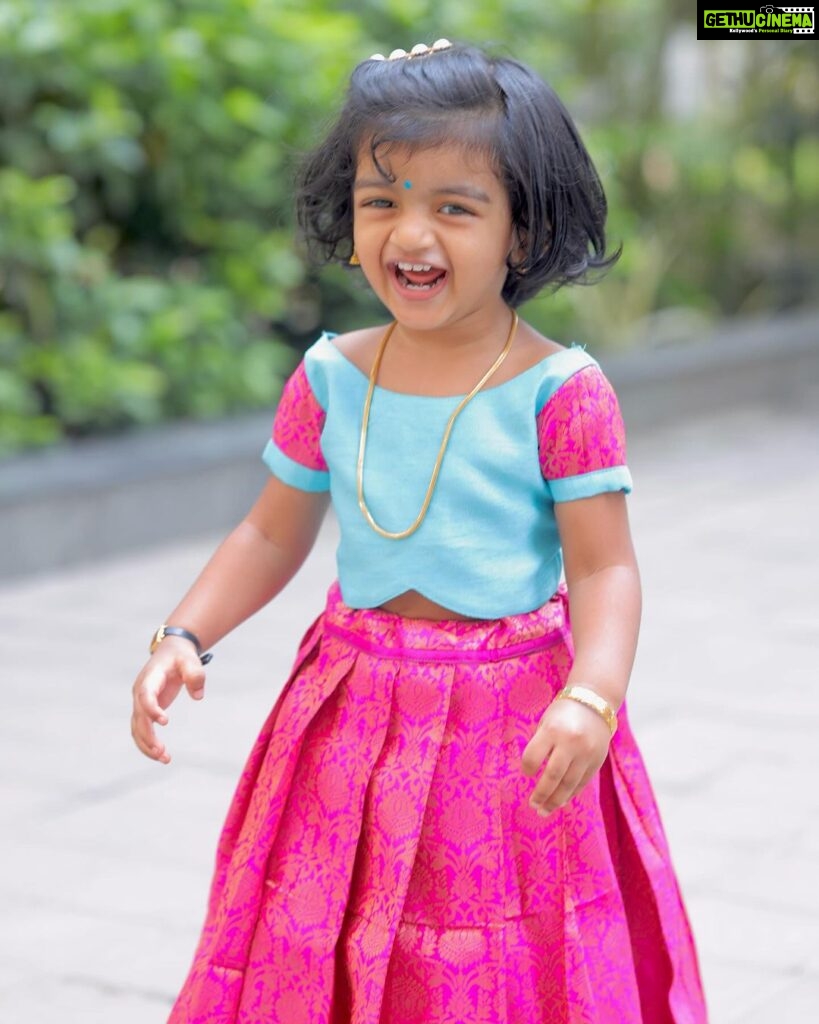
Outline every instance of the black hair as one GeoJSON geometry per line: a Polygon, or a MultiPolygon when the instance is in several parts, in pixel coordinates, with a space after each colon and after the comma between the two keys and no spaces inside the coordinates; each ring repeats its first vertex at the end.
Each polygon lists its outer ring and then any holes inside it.
{"type": "Polygon", "coordinates": [[[553,292],[566,283],[590,284],[589,270],[606,271],[619,259],[623,245],[606,257],[605,225],[607,204],[602,184],[568,111],[549,85],[527,66],[513,59],[492,57],[473,46],[455,45],[426,55],[363,61],[352,72],[345,103],[324,141],[305,160],[297,180],[296,215],[311,254],[325,262],[350,260],[353,242],[353,185],[361,146],[368,144],[376,167],[389,179],[389,172],[378,162],[378,152],[395,145],[418,149],[452,142],[487,153],[509,196],[513,223],[520,241],[521,257],[510,262],[501,297],[513,308],[548,286],[553,292]]]}

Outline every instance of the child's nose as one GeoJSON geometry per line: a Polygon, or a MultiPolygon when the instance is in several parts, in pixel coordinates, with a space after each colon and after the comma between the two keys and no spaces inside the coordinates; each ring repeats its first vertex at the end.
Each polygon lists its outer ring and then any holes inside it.
{"type": "Polygon", "coordinates": [[[393,229],[392,240],[396,247],[408,252],[419,250],[429,246],[434,240],[434,232],[428,218],[421,213],[407,212],[399,218],[393,229]]]}

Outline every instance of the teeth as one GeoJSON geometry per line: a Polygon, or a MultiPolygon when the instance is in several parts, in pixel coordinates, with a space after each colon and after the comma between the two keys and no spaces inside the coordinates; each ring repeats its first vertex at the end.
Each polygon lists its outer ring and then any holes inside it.
{"type": "Polygon", "coordinates": [[[403,271],[422,272],[427,272],[433,269],[431,265],[423,264],[417,264],[399,261],[397,264],[398,268],[403,271]]]}

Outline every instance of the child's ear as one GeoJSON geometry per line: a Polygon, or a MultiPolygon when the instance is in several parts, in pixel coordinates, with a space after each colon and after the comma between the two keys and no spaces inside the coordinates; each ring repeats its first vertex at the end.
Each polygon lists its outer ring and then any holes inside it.
{"type": "MultiPolygon", "coordinates": [[[[507,259],[507,263],[511,266],[518,264],[525,260],[528,254],[528,238],[524,229],[518,226],[513,228],[510,250],[507,259]]],[[[542,249],[541,255],[550,248],[551,242],[547,242],[542,249]]]]}
{"type": "Polygon", "coordinates": [[[510,248],[507,258],[507,265],[514,266],[520,264],[526,255],[526,239],[525,234],[520,227],[514,227],[512,233],[510,248]]]}

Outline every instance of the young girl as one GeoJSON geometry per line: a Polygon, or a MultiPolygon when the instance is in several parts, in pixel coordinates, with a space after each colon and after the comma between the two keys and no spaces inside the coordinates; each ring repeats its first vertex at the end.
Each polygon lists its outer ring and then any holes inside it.
{"type": "Polygon", "coordinates": [[[579,346],[562,347],[519,320],[515,308],[542,289],[585,280],[590,269],[607,268],[604,191],[572,120],[552,90],[522,64],[443,41],[366,60],[355,69],[339,121],[303,167],[298,196],[299,224],[324,257],[356,264],[391,315],[389,325],[318,338],[284,389],[264,458],[273,475],[249,515],[226,540],[152,642],[152,656],[134,684],[133,736],[142,753],[165,764],[171,758],[154,731],[182,687],[201,699],[207,648],[279,593],[308,555],[331,497],[340,526],[338,576],[247,763],[223,830],[202,940],[170,1019],[175,1024],[479,1024],[704,1024],[706,1016],[693,943],[654,799],[623,703],[636,646],[641,599],[624,498],[631,488],[618,401],[594,358],[579,346]]]}

